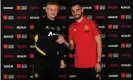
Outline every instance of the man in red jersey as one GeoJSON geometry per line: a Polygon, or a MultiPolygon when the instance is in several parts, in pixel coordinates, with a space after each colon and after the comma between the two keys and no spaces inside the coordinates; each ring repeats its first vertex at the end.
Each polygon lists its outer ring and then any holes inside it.
{"type": "Polygon", "coordinates": [[[96,80],[96,75],[97,75],[96,73],[101,71],[102,66],[101,65],[102,46],[101,36],[100,35],[99,30],[96,25],[96,23],[92,20],[88,19],[84,16],[83,15],[83,9],[81,5],[77,3],[73,5],[72,5],[71,9],[73,17],[74,17],[76,21],[72,24],[70,25],[69,30],[69,43],[65,40],[64,39],[64,44],[72,50],[75,48],[75,53],[76,51],[75,57],[76,55],[75,59],[75,63],[74,65],[76,69],[76,77],[77,79],[75,80],[96,80]]]}

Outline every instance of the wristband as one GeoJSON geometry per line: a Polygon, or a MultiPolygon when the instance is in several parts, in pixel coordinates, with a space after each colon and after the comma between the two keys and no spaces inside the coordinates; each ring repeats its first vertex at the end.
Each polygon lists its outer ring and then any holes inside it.
{"type": "Polygon", "coordinates": [[[102,62],[101,61],[97,61],[98,64],[102,65],[102,62]]]}

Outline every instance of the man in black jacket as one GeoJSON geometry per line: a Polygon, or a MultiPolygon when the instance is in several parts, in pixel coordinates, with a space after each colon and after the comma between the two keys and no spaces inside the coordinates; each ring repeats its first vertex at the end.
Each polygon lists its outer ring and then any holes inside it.
{"type": "Polygon", "coordinates": [[[37,34],[36,34],[34,38],[35,42],[35,47],[37,51],[36,55],[35,53],[35,58],[34,62],[35,60],[34,71],[34,76],[35,80],[58,80],[58,75],[57,73],[59,65],[60,64],[63,69],[64,66],[64,62],[65,61],[61,60],[63,56],[63,53],[60,51],[63,51],[61,47],[59,49],[59,45],[63,43],[60,41],[62,41],[60,37],[59,37],[61,33],[60,32],[61,28],[62,29],[57,23],[59,23],[55,20],[55,16],[56,17],[59,10],[59,6],[58,3],[54,2],[48,2],[46,5],[46,14],[45,18],[41,20],[43,22],[39,22],[40,24],[39,23],[36,29],[37,34]]]}

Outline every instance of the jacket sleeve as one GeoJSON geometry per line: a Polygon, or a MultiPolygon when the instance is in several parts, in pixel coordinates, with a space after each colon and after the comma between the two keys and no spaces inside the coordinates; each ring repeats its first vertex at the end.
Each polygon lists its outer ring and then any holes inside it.
{"type": "Polygon", "coordinates": [[[66,56],[68,52],[67,48],[64,44],[60,44],[59,47],[59,59],[61,60],[65,60],[66,58],[66,56]]]}
{"type": "Polygon", "coordinates": [[[36,34],[34,38],[34,45],[37,51],[43,55],[46,56],[46,53],[39,48],[37,44],[38,40],[38,34],[36,34]]]}
{"type": "Polygon", "coordinates": [[[34,38],[34,45],[36,50],[41,54],[45,56],[46,56],[46,53],[40,49],[38,44],[36,43],[38,43],[38,39],[40,39],[41,38],[39,30],[40,29],[39,26],[36,26],[35,30],[36,28],[36,32],[34,38]]]}

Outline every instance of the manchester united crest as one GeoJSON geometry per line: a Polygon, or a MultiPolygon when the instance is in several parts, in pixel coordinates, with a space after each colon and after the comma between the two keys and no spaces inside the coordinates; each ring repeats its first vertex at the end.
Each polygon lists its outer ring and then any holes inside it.
{"type": "Polygon", "coordinates": [[[84,26],[84,31],[87,32],[89,32],[89,26],[87,25],[84,26]]]}

